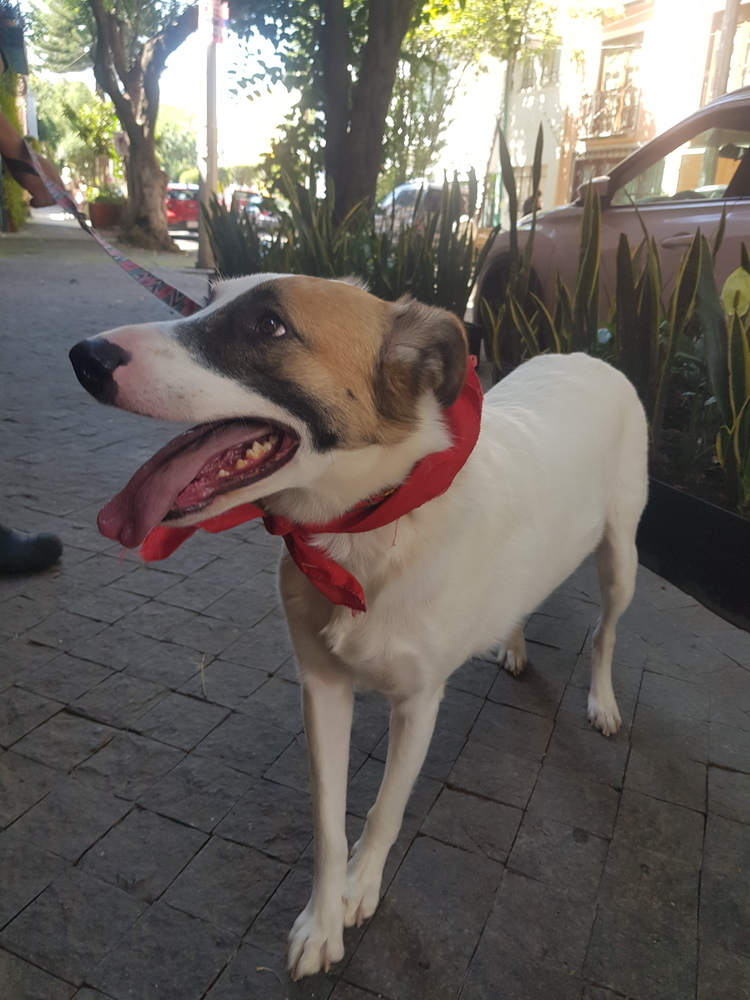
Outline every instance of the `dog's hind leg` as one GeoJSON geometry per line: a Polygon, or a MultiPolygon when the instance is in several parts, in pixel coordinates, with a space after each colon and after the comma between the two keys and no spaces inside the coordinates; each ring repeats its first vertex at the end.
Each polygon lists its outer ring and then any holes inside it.
{"type": "Polygon", "coordinates": [[[508,638],[501,646],[498,652],[497,661],[500,666],[512,675],[518,675],[526,665],[526,652],[523,623],[520,623],[513,631],[508,638]]]}
{"type": "Polygon", "coordinates": [[[438,690],[416,694],[392,702],[388,749],[384,775],[375,803],[369,812],[362,836],[353,849],[348,872],[348,887],[345,926],[359,925],[373,914],[379,901],[383,869],[389,850],[397,838],[410,792],[423,764],[433,732],[443,691],[441,686],[438,690]]]}
{"type": "Polygon", "coordinates": [[[602,600],[602,614],[594,633],[592,649],[592,678],[588,701],[588,720],[605,735],[616,733],[622,724],[613,689],[611,673],[617,622],[631,600],[634,592],[637,563],[637,552],[634,539],[635,531],[608,524],[595,553],[602,600]]]}

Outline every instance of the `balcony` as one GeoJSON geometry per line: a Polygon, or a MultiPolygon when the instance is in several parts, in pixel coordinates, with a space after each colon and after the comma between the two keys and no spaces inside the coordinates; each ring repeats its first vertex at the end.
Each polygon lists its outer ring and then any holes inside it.
{"type": "Polygon", "coordinates": [[[612,136],[618,136],[636,131],[641,103],[641,90],[631,85],[616,89],[596,91],[592,94],[583,96],[581,111],[581,138],[596,138],[612,136]]]}

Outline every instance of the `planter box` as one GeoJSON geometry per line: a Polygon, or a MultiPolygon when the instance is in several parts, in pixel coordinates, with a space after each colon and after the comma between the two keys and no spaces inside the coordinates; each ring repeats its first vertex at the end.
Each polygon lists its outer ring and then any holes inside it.
{"type": "Polygon", "coordinates": [[[651,479],[649,491],[649,499],[640,524],[637,539],[640,562],[738,627],[750,630],[750,521],[658,481],[651,479]]]}
{"type": "Polygon", "coordinates": [[[118,226],[121,220],[124,206],[120,203],[104,202],[91,202],[88,207],[89,216],[93,228],[100,229],[114,228],[118,226]]]}

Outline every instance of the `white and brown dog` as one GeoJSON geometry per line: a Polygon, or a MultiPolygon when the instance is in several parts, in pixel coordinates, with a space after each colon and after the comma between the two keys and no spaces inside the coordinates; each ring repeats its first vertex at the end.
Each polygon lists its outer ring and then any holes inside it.
{"type": "Polygon", "coordinates": [[[316,867],[311,898],[290,932],[289,969],[294,979],[315,973],[344,957],[343,928],[370,917],[378,905],[384,862],[398,834],[408,796],[427,752],[447,677],[468,658],[501,647],[500,662],[513,674],[525,666],[523,621],[593,550],[602,592],[602,617],[594,634],[588,719],[607,736],[621,725],[610,676],[616,623],[632,597],[636,570],[635,531],[646,500],[646,422],[633,386],[613,368],[582,354],[541,356],[522,365],[486,396],[478,441],[479,419],[452,417],[469,385],[465,332],[455,316],[407,299],[392,303],[378,300],[353,283],[296,276],[258,275],[218,284],[212,303],[191,318],[116,329],[77,344],[70,353],[79,379],[98,400],[157,418],[200,423],[153,456],[99,516],[102,532],[132,548],[156,532],[195,526],[248,504],[288,541],[280,569],[281,592],[298,661],[311,772],[316,867]],[[347,769],[354,687],[375,688],[391,705],[389,748],[382,785],[350,860],[345,832],[347,769]],[[431,469],[444,456],[456,466],[433,487],[431,469]],[[330,587],[347,593],[361,585],[363,614],[352,614],[359,598],[337,600],[330,587]],[[394,488],[402,487],[402,501],[387,515],[394,488]],[[408,490],[427,468],[426,478],[410,502],[408,490]],[[364,521],[352,530],[347,519],[364,511],[364,521]]]}

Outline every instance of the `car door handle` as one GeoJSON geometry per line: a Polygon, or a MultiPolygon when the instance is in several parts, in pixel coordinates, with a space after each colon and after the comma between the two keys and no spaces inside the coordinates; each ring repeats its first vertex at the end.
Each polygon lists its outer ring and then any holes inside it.
{"type": "Polygon", "coordinates": [[[665,249],[677,249],[691,245],[695,236],[695,233],[686,233],[684,234],[678,234],[674,236],[665,238],[660,242],[660,246],[665,249]]]}

